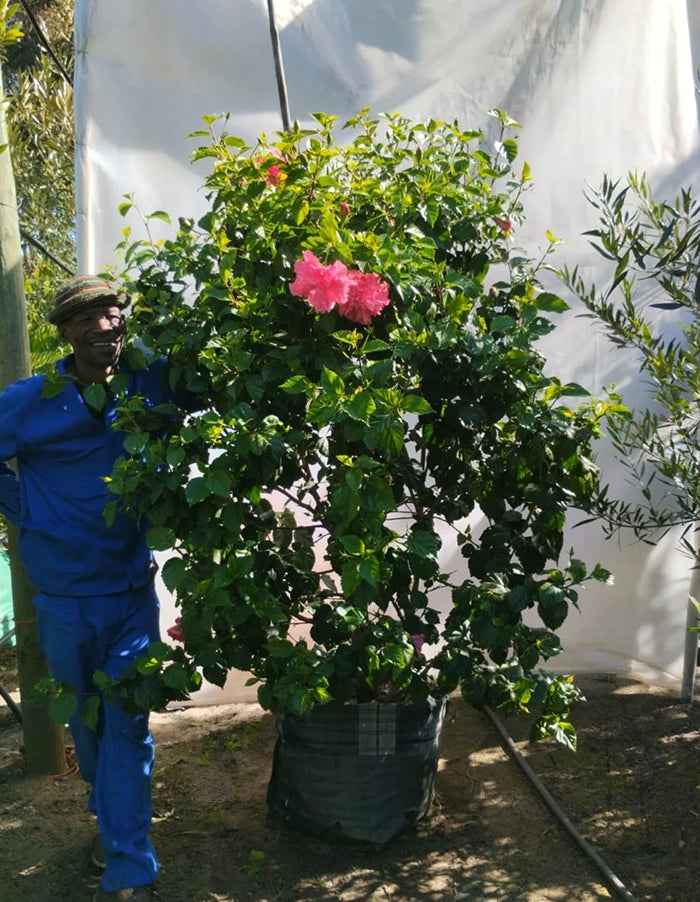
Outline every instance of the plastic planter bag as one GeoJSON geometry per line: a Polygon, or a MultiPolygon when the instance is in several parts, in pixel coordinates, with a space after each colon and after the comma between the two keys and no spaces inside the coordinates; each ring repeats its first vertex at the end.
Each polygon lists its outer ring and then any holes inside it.
{"type": "Polygon", "coordinates": [[[446,701],[430,699],[422,705],[369,703],[352,705],[333,703],[316,706],[306,718],[283,713],[277,717],[278,734],[267,798],[270,814],[292,828],[324,839],[363,843],[379,848],[425,815],[430,805],[439,756],[440,744],[446,701]]]}

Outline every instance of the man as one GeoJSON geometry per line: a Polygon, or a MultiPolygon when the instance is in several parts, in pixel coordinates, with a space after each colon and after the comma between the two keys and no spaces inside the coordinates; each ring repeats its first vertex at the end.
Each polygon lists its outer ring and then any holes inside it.
{"type": "MultiPolygon", "coordinates": [[[[143,527],[120,511],[109,527],[102,514],[107,498],[104,478],[123,451],[122,436],[113,426],[116,400],[109,390],[109,379],[117,374],[128,383],[127,393],[144,395],[152,405],[170,401],[183,402],[167,388],[166,360],[155,360],[146,370],[130,371],[121,357],[124,338],[126,297],[108,281],[85,274],[69,280],[57,293],[49,318],[73,352],[56,364],[56,371],[67,380],[61,391],[44,391],[47,377],[35,376],[15,382],[0,395],[0,462],[16,458],[18,469],[19,503],[19,552],[35,590],[38,637],[55,679],[70,684],[78,695],[79,707],[96,691],[91,677],[98,668],[115,678],[159,636],[159,607],[154,588],[152,555],[145,543],[143,527]],[[107,400],[103,410],[86,403],[86,388],[104,384],[107,400]]],[[[81,774],[90,785],[89,807],[97,816],[99,832],[92,861],[105,869],[94,900],[149,900],[159,869],[149,834],[151,823],[151,776],[155,751],[146,713],[134,715],[103,698],[98,730],[89,729],[77,711],[70,724],[81,774]]],[[[4,466],[0,471],[0,511],[17,513],[17,483],[4,466]]]]}

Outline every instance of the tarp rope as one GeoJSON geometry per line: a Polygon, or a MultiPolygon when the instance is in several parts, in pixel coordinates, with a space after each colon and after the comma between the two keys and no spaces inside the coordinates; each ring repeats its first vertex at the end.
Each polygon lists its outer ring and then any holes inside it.
{"type": "Polygon", "coordinates": [[[26,0],[21,0],[21,4],[28,18],[40,41],[59,70],[61,74],[68,84],[72,87],[73,83],[72,78],[60,61],[53,50],[40,25],[33,13],[26,0]]]}

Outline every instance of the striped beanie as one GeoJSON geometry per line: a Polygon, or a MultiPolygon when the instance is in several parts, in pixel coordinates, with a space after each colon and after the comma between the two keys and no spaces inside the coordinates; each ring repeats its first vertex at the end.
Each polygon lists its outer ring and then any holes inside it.
{"type": "Polygon", "coordinates": [[[98,305],[111,304],[122,308],[128,306],[129,301],[126,294],[104,279],[93,275],[78,275],[65,282],[55,294],[53,307],[47,318],[53,325],[59,325],[82,309],[98,305]]]}

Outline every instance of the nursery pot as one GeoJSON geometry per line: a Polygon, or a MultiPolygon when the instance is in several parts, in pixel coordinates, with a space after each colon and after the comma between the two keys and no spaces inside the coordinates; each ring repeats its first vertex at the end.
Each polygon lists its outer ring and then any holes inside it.
{"type": "Polygon", "coordinates": [[[287,826],[324,839],[363,843],[379,848],[425,815],[430,805],[437,766],[446,701],[430,699],[421,704],[387,704],[383,703],[343,704],[333,702],[314,707],[307,717],[284,714],[277,715],[278,733],[267,797],[270,814],[287,826]]]}

